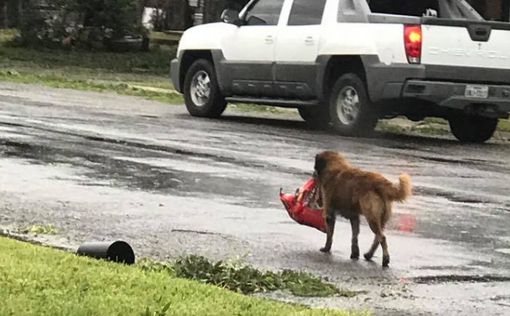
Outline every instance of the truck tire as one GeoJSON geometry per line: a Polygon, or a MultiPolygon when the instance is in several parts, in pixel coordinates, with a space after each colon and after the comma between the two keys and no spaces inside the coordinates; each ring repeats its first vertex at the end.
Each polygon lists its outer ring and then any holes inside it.
{"type": "Polygon", "coordinates": [[[314,129],[327,129],[329,122],[329,118],[328,111],[324,110],[324,106],[320,107],[314,107],[298,108],[298,111],[302,119],[306,122],[308,126],[314,129]]]}
{"type": "Polygon", "coordinates": [[[462,114],[457,116],[449,118],[449,123],[452,134],[461,142],[470,143],[482,143],[490,139],[493,135],[496,129],[498,123],[498,119],[471,115],[462,114]]]}
{"type": "Polygon", "coordinates": [[[220,117],[226,108],[227,103],[222,95],[218,85],[216,75],[212,63],[205,59],[198,59],[190,66],[185,76],[183,91],[186,108],[192,116],[215,118],[220,117]]]}
{"type": "Polygon", "coordinates": [[[378,120],[377,114],[368,96],[365,85],[358,75],[353,73],[348,73],[341,76],[334,84],[330,94],[329,103],[329,110],[330,122],[333,129],[338,133],[345,136],[365,136],[372,133],[378,120]]]}

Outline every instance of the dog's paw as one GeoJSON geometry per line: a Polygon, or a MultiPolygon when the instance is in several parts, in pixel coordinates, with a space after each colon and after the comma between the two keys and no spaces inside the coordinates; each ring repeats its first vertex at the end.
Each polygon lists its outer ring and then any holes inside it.
{"type": "Polygon", "coordinates": [[[390,258],[389,256],[383,256],[382,266],[385,268],[387,268],[389,266],[390,258]]]}
{"type": "Polygon", "coordinates": [[[365,260],[370,261],[372,260],[373,255],[369,253],[365,253],[364,256],[365,260]]]}
{"type": "Polygon", "coordinates": [[[330,253],[331,249],[332,248],[324,247],[319,250],[323,253],[330,253]]]}
{"type": "Polygon", "coordinates": [[[353,260],[358,260],[360,255],[359,248],[360,247],[354,246],[351,249],[351,254],[350,258],[353,260]]]}

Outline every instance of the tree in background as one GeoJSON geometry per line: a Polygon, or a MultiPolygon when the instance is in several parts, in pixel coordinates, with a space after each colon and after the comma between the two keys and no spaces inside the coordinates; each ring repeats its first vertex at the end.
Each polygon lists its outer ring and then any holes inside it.
{"type": "Polygon", "coordinates": [[[193,10],[190,5],[188,0],[142,0],[144,6],[154,7],[155,11],[152,17],[152,22],[156,31],[169,30],[185,30],[193,25],[193,10]]]}
{"type": "Polygon", "coordinates": [[[136,32],[139,25],[137,25],[138,19],[138,2],[134,0],[90,0],[84,1],[74,0],[73,10],[82,16],[82,23],[84,27],[90,27],[99,29],[110,33],[110,37],[115,38],[121,38],[122,36],[136,32]]]}
{"type": "Polygon", "coordinates": [[[22,8],[25,4],[29,2],[29,0],[0,0],[0,28],[15,28],[19,26],[22,8]]]}
{"type": "Polygon", "coordinates": [[[192,20],[193,13],[188,0],[168,0],[166,8],[166,21],[165,25],[166,29],[175,30],[185,30],[193,25],[193,18],[192,20]]]}
{"type": "MultiPolygon", "coordinates": [[[[158,31],[165,30],[185,30],[193,25],[194,8],[189,3],[193,1],[185,0],[139,0],[143,1],[143,5],[152,7],[156,9],[151,22],[154,24],[154,29],[158,31]]],[[[203,12],[203,23],[218,22],[220,19],[221,12],[226,8],[231,8],[239,10],[250,0],[195,0],[193,5],[197,6],[198,12],[203,12]]]]}
{"type": "Polygon", "coordinates": [[[0,28],[7,28],[7,9],[7,0],[0,0],[0,28]]]}
{"type": "Polygon", "coordinates": [[[86,1],[76,0],[49,0],[41,1],[31,0],[23,6],[22,17],[20,29],[22,44],[32,46],[53,46],[70,45],[88,48],[100,49],[111,48],[115,42],[128,36],[144,35],[144,31],[140,23],[139,14],[138,0],[90,0],[86,1]]]}
{"type": "Polygon", "coordinates": [[[151,22],[155,31],[161,31],[166,29],[166,18],[165,9],[167,6],[168,0],[140,0],[142,6],[141,11],[143,16],[143,12],[146,7],[153,8],[154,10],[151,17],[151,22]]]}
{"type": "Polygon", "coordinates": [[[250,1],[248,0],[206,0],[204,4],[204,23],[208,23],[220,21],[220,17],[223,10],[227,8],[234,9],[239,11],[250,1]]]}

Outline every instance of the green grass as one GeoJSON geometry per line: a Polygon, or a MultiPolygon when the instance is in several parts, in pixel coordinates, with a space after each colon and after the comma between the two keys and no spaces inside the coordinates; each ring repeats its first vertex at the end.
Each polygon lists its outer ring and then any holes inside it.
{"type": "Polygon", "coordinates": [[[159,45],[177,45],[181,37],[180,35],[161,32],[151,32],[150,37],[151,43],[159,45]]]}
{"type": "Polygon", "coordinates": [[[141,263],[142,269],[153,271],[164,271],[174,276],[198,281],[219,286],[239,293],[248,294],[260,292],[266,292],[278,290],[285,290],[297,296],[316,297],[338,296],[353,297],[358,293],[347,290],[340,290],[332,284],[324,282],[323,280],[307,273],[285,270],[277,273],[269,271],[263,272],[247,265],[239,260],[233,260],[213,262],[201,256],[192,255],[187,257],[179,258],[174,264],[169,264],[147,261],[141,263]]]}
{"type": "Polygon", "coordinates": [[[503,119],[499,121],[498,128],[499,131],[510,132],[510,120],[507,119],[503,120],[503,119]]]}
{"type": "MultiPolygon", "coordinates": [[[[234,104],[229,104],[229,107],[236,109],[236,111],[243,112],[253,112],[274,113],[287,113],[288,115],[290,109],[286,109],[272,106],[268,106],[256,104],[244,103],[238,103],[234,104]]],[[[298,117],[297,110],[294,114],[294,116],[298,117]]]]}
{"type": "Polygon", "coordinates": [[[447,126],[448,123],[444,120],[439,118],[427,118],[419,123],[409,124],[402,124],[402,118],[395,120],[380,120],[376,128],[378,130],[384,132],[399,134],[406,133],[411,133],[425,135],[431,135],[436,136],[441,135],[445,135],[449,134],[449,129],[447,126]]]}
{"type": "Polygon", "coordinates": [[[15,37],[16,32],[12,30],[0,31],[0,80],[21,83],[41,84],[52,87],[96,91],[107,91],[121,94],[138,96],[153,100],[176,104],[182,102],[182,96],[173,90],[169,75],[170,69],[170,61],[175,55],[176,46],[158,45],[149,52],[117,53],[103,52],[94,52],[75,50],[66,50],[36,49],[16,47],[11,44],[11,40],[15,37]]]}
{"type": "Polygon", "coordinates": [[[52,225],[51,224],[47,225],[36,224],[18,230],[22,233],[27,234],[34,234],[51,235],[55,235],[59,233],[58,229],[52,225]]]}
{"type": "Polygon", "coordinates": [[[152,100],[174,104],[182,104],[183,100],[181,95],[175,91],[169,83],[165,86],[164,81],[153,82],[152,86],[150,81],[143,81],[143,78],[136,78],[129,76],[134,79],[128,79],[126,75],[119,75],[114,78],[109,79],[103,74],[94,73],[89,77],[85,75],[87,71],[82,69],[77,70],[73,75],[67,75],[63,72],[53,69],[49,71],[42,70],[31,73],[22,71],[18,73],[19,67],[18,70],[0,70],[0,81],[5,81],[30,84],[41,84],[49,87],[101,92],[114,92],[124,95],[137,96],[152,100]]]}
{"type": "MultiPolygon", "coordinates": [[[[431,117],[425,119],[417,124],[403,124],[400,122],[396,122],[393,120],[380,120],[377,126],[377,130],[390,133],[412,133],[424,135],[430,135],[434,136],[441,135],[448,135],[450,131],[447,120],[440,118],[431,117]]],[[[498,126],[498,131],[503,132],[510,132],[510,120],[506,119],[500,119],[498,126]]]]}
{"type": "Polygon", "coordinates": [[[354,315],[354,313],[326,310],[314,310],[301,306],[285,304],[241,295],[221,288],[172,277],[163,271],[151,270],[143,270],[138,267],[120,265],[81,257],[47,248],[32,245],[0,237],[0,315],[160,315],[354,315]]]}

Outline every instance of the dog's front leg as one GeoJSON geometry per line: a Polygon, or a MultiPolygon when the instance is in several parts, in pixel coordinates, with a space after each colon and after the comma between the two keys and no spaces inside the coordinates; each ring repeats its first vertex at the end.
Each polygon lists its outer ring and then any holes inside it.
{"type": "Polygon", "coordinates": [[[358,241],[358,237],[360,230],[360,219],[359,215],[350,218],[351,227],[352,231],[351,250],[351,254],[350,258],[353,259],[359,259],[360,252],[359,251],[358,241]]]}
{"type": "Polygon", "coordinates": [[[326,232],[327,236],[325,246],[319,250],[322,252],[326,253],[330,252],[332,245],[334,229],[335,229],[336,218],[336,214],[334,210],[333,210],[328,207],[324,209],[326,228],[326,232]]]}

